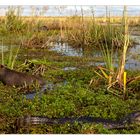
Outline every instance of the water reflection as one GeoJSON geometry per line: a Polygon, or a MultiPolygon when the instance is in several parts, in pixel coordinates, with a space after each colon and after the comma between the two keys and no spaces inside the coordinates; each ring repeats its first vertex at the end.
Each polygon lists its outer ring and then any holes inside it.
{"type": "Polygon", "coordinates": [[[131,35],[130,37],[135,43],[140,44],[140,36],[136,35],[131,35]]]}
{"type": "Polygon", "coordinates": [[[57,52],[67,56],[76,56],[80,57],[85,56],[91,57],[95,56],[96,57],[100,57],[101,55],[101,53],[98,49],[98,51],[91,47],[87,48],[81,48],[83,47],[79,48],[75,48],[71,46],[67,43],[62,43],[58,42],[60,43],[51,43],[51,45],[50,50],[54,51],[58,51],[57,52]]]}
{"type": "Polygon", "coordinates": [[[29,93],[26,94],[26,99],[30,99],[31,100],[35,98],[37,95],[40,99],[44,94],[45,93],[48,91],[50,91],[54,89],[54,84],[53,83],[49,83],[46,85],[41,89],[39,90],[41,91],[36,92],[38,91],[33,91],[29,93]]]}
{"type": "Polygon", "coordinates": [[[3,53],[1,52],[6,52],[10,49],[8,48],[10,47],[1,45],[0,48],[0,52],[3,53]]]}
{"type": "Polygon", "coordinates": [[[82,48],[75,49],[68,45],[68,43],[55,43],[51,45],[54,46],[50,48],[50,50],[54,51],[58,51],[56,52],[60,53],[64,55],[71,56],[83,56],[82,51],[83,53],[82,48]]]}
{"type": "Polygon", "coordinates": [[[126,63],[126,68],[131,69],[135,69],[140,70],[140,56],[139,52],[140,54],[139,48],[140,50],[140,45],[137,45],[137,47],[135,49],[133,48],[129,50],[126,63]]]}
{"type": "Polygon", "coordinates": [[[5,52],[11,51],[10,50],[11,48],[20,47],[16,45],[0,45],[0,53],[5,52]]]}
{"type": "Polygon", "coordinates": [[[64,67],[63,70],[65,71],[76,70],[78,68],[74,67],[64,67]]]}
{"type": "MultiPolygon", "coordinates": [[[[102,55],[101,51],[96,49],[96,50],[91,47],[89,48],[83,49],[85,48],[74,48],[66,43],[54,43],[50,49],[51,50],[56,51],[64,55],[69,56],[78,56],[83,57],[81,56],[88,57],[102,57],[102,55]]],[[[134,70],[140,70],[140,44],[139,44],[138,44],[129,49],[128,48],[128,52],[126,60],[126,64],[125,68],[127,69],[134,70]]],[[[116,61],[114,65],[117,67],[118,65],[117,60],[118,62],[118,52],[116,52],[118,51],[114,52],[114,60],[116,61]]],[[[94,62],[89,64],[89,65],[93,65],[96,66],[101,65],[105,65],[105,63],[103,62],[94,62]]],[[[135,35],[136,40],[139,40],[139,42],[140,43],[140,37],[138,38],[137,39],[135,35]]],[[[136,42],[138,43],[138,41],[136,42]]]]}

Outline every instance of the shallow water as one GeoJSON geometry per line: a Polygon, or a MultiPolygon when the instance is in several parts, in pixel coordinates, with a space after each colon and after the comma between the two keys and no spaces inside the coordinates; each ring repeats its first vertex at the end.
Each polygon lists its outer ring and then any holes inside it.
{"type": "Polygon", "coordinates": [[[78,69],[75,67],[65,67],[61,70],[67,71],[71,70],[70,71],[78,69]]]}
{"type": "Polygon", "coordinates": [[[0,53],[4,52],[8,52],[10,49],[11,48],[20,47],[16,45],[0,45],[0,53]]]}
{"type": "Polygon", "coordinates": [[[128,66],[130,63],[131,68],[139,69],[140,71],[140,44],[137,45],[135,45],[132,49],[131,47],[128,51],[127,60],[126,62],[128,66]]]}
{"type": "Polygon", "coordinates": [[[27,99],[33,100],[36,96],[40,98],[44,95],[45,92],[47,95],[47,92],[53,90],[55,88],[62,87],[60,86],[64,86],[68,83],[67,82],[65,79],[64,81],[56,84],[50,83],[49,83],[43,88],[46,89],[38,92],[34,91],[30,93],[27,93],[25,96],[26,100],[27,99]]]}
{"type": "MultiPolygon", "coordinates": [[[[91,48],[87,49],[79,48],[74,48],[66,43],[54,43],[54,44],[50,49],[50,50],[55,51],[64,55],[69,56],[88,57],[102,57],[102,54],[100,50],[96,50],[91,48]]],[[[128,54],[127,55],[125,68],[131,70],[140,70],[140,40],[140,36],[134,36],[132,37],[136,39],[135,40],[138,44],[137,44],[133,47],[128,50],[128,54]]],[[[97,66],[100,65],[105,65],[105,63],[103,62],[93,62],[91,63],[90,61],[89,65],[97,66]]],[[[115,60],[116,58],[116,62],[114,64],[115,68],[116,67],[118,66],[117,61],[118,61],[117,58],[117,52],[115,52],[114,57],[115,60]]]]}
{"type": "Polygon", "coordinates": [[[58,42],[60,43],[51,43],[50,51],[51,49],[51,51],[55,51],[64,55],[69,56],[74,56],[82,57],[84,56],[91,57],[95,56],[93,57],[99,57],[101,56],[101,52],[98,50],[96,50],[92,48],[75,48],[71,46],[67,43],[62,43],[58,42]]]}
{"type": "Polygon", "coordinates": [[[140,44],[140,36],[136,35],[131,35],[130,38],[135,42],[138,44],[140,44]]]}
{"type": "Polygon", "coordinates": [[[31,100],[35,98],[37,95],[40,99],[43,95],[43,94],[49,90],[53,90],[54,86],[54,84],[50,83],[48,83],[48,84],[44,86],[41,90],[37,92],[38,91],[34,91],[30,93],[28,93],[25,95],[26,99],[30,99],[31,100]]]}
{"type": "Polygon", "coordinates": [[[55,43],[51,45],[53,46],[49,49],[53,51],[57,51],[57,52],[67,56],[83,56],[82,49],[81,48],[75,49],[68,45],[68,43],[55,43]]]}
{"type": "MultiPolygon", "coordinates": [[[[78,48],[74,48],[66,43],[53,43],[55,44],[51,44],[51,46],[50,50],[55,51],[64,55],[69,56],[87,57],[101,57],[102,55],[100,50],[96,50],[91,48],[89,49],[78,48]]],[[[127,55],[125,68],[131,70],[140,70],[140,36],[133,36],[133,38],[137,43],[136,45],[128,50],[128,54],[127,55]]],[[[68,81],[63,81],[65,82],[59,83],[54,85],[53,83],[49,83],[47,86],[47,90],[51,90],[55,88],[54,87],[62,86],[68,83],[66,82],[68,81]]],[[[0,52],[6,52],[10,51],[11,47],[19,47],[15,45],[9,45],[11,46],[5,45],[1,46],[0,47],[0,52]]],[[[41,96],[45,93],[38,94],[35,92],[33,92],[26,95],[26,99],[34,99],[35,96],[43,97],[41,96]]],[[[86,66],[99,66],[99,65],[103,66],[106,64],[103,62],[87,62],[86,66]]],[[[78,70],[76,69],[78,68],[70,66],[72,67],[65,67],[61,69],[64,71],[69,71],[78,70]]],[[[114,64],[116,68],[118,65],[117,60],[114,64]]],[[[117,57],[117,53],[115,53],[115,60],[117,57]]]]}

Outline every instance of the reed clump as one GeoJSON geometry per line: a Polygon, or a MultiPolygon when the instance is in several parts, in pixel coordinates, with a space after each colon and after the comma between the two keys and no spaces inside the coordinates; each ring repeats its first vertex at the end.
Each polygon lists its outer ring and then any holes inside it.
{"type": "MultiPolygon", "coordinates": [[[[1,41],[3,40],[4,43],[12,44],[16,44],[18,45],[20,44],[25,47],[31,47],[29,48],[36,47],[36,46],[41,48],[45,44],[46,46],[46,42],[51,38],[52,40],[53,36],[57,34],[57,31],[55,30],[53,31],[48,29],[48,26],[46,26],[46,21],[43,20],[39,17],[41,16],[34,16],[29,18],[22,16],[22,12],[21,7],[9,7],[6,13],[5,17],[1,18],[0,23],[0,31],[1,41]]],[[[60,29],[60,28],[56,26],[58,25],[57,22],[53,21],[54,22],[50,22],[54,25],[54,23],[56,24],[54,28],[56,28],[60,29]]]]}
{"type": "MultiPolygon", "coordinates": [[[[71,27],[71,29],[65,28],[67,29],[65,33],[65,40],[71,45],[76,47],[81,46],[87,47],[90,46],[97,48],[98,48],[103,44],[107,43],[110,47],[114,46],[114,48],[121,48],[123,45],[123,40],[124,36],[123,35],[123,31],[121,25],[116,25],[109,23],[101,23],[97,22],[94,18],[94,22],[92,19],[87,21],[88,20],[84,21],[79,17],[75,17],[76,18],[72,19],[73,21],[74,22],[69,21],[67,27],[71,27]]],[[[130,44],[128,45],[131,45],[131,41],[130,44]]]]}
{"type": "Polygon", "coordinates": [[[0,28],[2,33],[8,34],[9,32],[9,34],[12,33],[20,33],[25,32],[26,29],[27,31],[27,23],[25,22],[24,21],[21,16],[21,12],[22,12],[19,6],[16,10],[14,7],[9,7],[7,13],[6,11],[6,15],[5,20],[4,18],[2,23],[4,24],[1,24],[1,28],[0,28]]]}
{"type": "MultiPolygon", "coordinates": [[[[19,44],[19,42],[24,46],[32,47],[37,44],[38,44],[39,47],[44,46],[49,38],[55,38],[56,36],[57,35],[61,37],[61,41],[64,41],[75,47],[91,47],[100,48],[101,45],[106,43],[106,41],[109,46],[114,46],[114,48],[121,48],[122,45],[123,47],[123,41],[124,39],[123,32],[121,24],[121,18],[119,17],[108,17],[110,18],[102,17],[91,17],[84,16],[84,13],[82,7],[81,10],[81,16],[73,15],[75,16],[63,17],[46,17],[42,15],[36,15],[34,12],[31,17],[26,17],[22,16],[22,11],[21,7],[9,7],[5,17],[1,18],[0,19],[0,36],[4,37],[5,36],[7,41],[8,40],[12,40],[14,45],[15,43],[19,44]],[[7,38],[9,37],[10,39],[7,38]],[[14,38],[13,40],[11,39],[14,38]]],[[[129,46],[131,46],[131,42],[130,41],[129,46]]]]}

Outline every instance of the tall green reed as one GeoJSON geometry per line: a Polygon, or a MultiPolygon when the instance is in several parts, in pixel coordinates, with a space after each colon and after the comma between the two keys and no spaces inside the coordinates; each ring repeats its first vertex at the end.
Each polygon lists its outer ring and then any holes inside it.
{"type": "Polygon", "coordinates": [[[18,55],[20,48],[19,46],[15,47],[14,46],[14,50],[12,45],[10,45],[10,48],[8,53],[8,57],[6,56],[5,55],[4,46],[2,41],[1,45],[1,49],[2,47],[1,52],[1,61],[2,65],[7,65],[7,67],[10,67],[8,68],[13,69],[15,65],[16,61],[16,59],[18,55]]]}
{"type": "Polygon", "coordinates": [[[123,24],[123,28],[124,32],[123,30],[124,38],[124,40],[123,51],[120,63],[120,65],[117,78],[118,82],[122,83],[123,75],[123,74],[125,70],[126,57],[129,44],[130,40],[128,32],[128,23],[127,19],[128,21],[127,14],[127,8],[128,7],[124,6],[123,17],[122,26],[123,24]]]}
{"type": "Polygon", "coordinates": [[[115,55],[114,53],[115,47],[113,43],[114,36],[116,39],[116,36],[114,34],[114,28],[115,27],[111,26],[110,21],[110,12],[107,6],[106,8],[106,25],[104,29],[103,30],[103,35],[104,39],[102,40],[105,40],[101,43],[100,48],[100,50],[102,54],[103,60],[104,58],[105,66],[106,66],[104,70],[102,70],[104,69],[100,67],[100,69],[103,75],[106,75],[106,79],[108,79],[108,86],[110,86],[112,82],[113,78],[114,70],[114,55],[115,55]]]}
{"type": "Polygon", "coordinates": [[[116,41],[119,41],[120,37],[123,42],[122,46],[121,58],[116,71],[114,68],[114,66],[116,62],[113,61],[115,56],[114,51],[114,39],[112,35],[113,33],[113,29],[110,23],[110,13],[109,16],[106,16],[108,20],[107,19],[107,23],[106,27],[108,31],[104,33],[105,44],[104,42],[100,47],[101,52],[104,59],[105,65],[106,63],[105,68],[98,66],[99,69],[102,74],[99,74],[97,71],[96,73],[102,77],[103,77],[108,80],[108,83],[107,88],[109,92],[115,93],[115,91],[114,90],[110,90],[114,85],[118,85],[119,87],[118,92],[119,90],[122,92],[121,90],[123,90],[123,96],[124,100],[127,96],[126,95],[126,86],[127,82],[126,79],[125,64],[127,52],[128,47],[130,42],[129,41],[128,27],[127,14],[127,8],[128,7],[124,6],[122,25],[124,25],[119,28],[121,29],[119,35],[114,38],[118,40],[116,41]],[[106,40],[108,39],[108,35],[110,35],[110,40],[106,40]],[[109,33],[107,36],[106,33],[109,33]]]}
{"type": "Polygon", "coordinates": [[[15,33],[19,33],[25,31],[27,26],[26,25],[26,24],[22,18],[21,16],[22,12],[22,10],[20,6],[16,7],[16,8],[12,6],[9,6],[8,9],[7,13],[6,11],[5,25],[7,32],[11,33],[11,32],[15,33]]]}
{"type": "MultiPolygon", "coordinates": [[[[121,34],[121,26],[117,25],[112,25],[111,22],[110,14],[108,11],[109,15],[106,20],[108,21],[105,23],[101,23],[97,21],[95,15],[94,17],[94,12],[91,8],[93,17],[84,17],[83,12],[83,10],[81,10],[81,18],[78,16],[76,16],[72,19],[68,19],[72,21],[67,22],[70,23],[73,25],[72,29],[67,28],[67,31],[65,35],[66,40],[69,44],[77,47],[82,46],[87,47],[91,46],[95,48],[99,48],[102,43],[103,45],[106,41],[110,47],[110,49],[112,45],[116,47],[117,48],[122,46],[123,42],[123,40],[121,34]],[[79,20],[80,19],[82,20],[79,20]]],[[[71,25],[66,25],[69,26],[71,25]]]]}

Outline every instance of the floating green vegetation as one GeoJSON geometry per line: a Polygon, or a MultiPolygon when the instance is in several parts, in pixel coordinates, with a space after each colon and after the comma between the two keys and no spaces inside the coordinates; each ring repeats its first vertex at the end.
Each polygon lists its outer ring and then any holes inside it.
{"type": "MultiPolygon", "coordinates": [[[[48,91],[40,98],[37,94],[33,100],[28,100],[25,98],[26,96],[20,93],[17,93],[17,90],[10,87],[6,87],[1,84],[0,87],[1,91],[0,98],[0,105],[1,119],[2,117],[1,124],[1,133],[14,133],[13,131],[15,126],[13,124],[16,118],[22,116],[28,115],[37,116],[46,116],[50,118],[54,117],[57,118],[71,117],[88,116],[96,117],[114,120],[122,118],[129,113],[136,111],[140,107],[139,98],[139,91],[136,87],[139,88],[139,83],[136,85],[135,89],[129,99],[125,101],[122,100],[112,94],[109,94],[106,90],[105,84],[103,80],[98,80],[98,75],[94,74],[94,67],[83,67],[83,68],[71,71],[65,71],[61,69],[47,69],[44,75],[47,80],[51,81],[54,85],[53,90],[48,91]],[[90,79],[94,77],[96,80],[93,86],[89,86],[90,79]]],[[[79,124],[75,123],[73,124],[65,123],[67,124],[55,125],[38,125],[29,127],[29,133],[97,133],[95,134],[102,133],[137,133],[140,131],[137,126],[132,130],[125,130],[127,131],[119,130],[108,130],[103,127],[102,124],[79,124]]],[[[18,133],[27,133],[24,128],[20,128],[18,133]]],[[[133,74],[138,75],[138,72],[133,73],[131,72],[127,74],[131,77],[133,74]]],[[[54,62],[55,66],[58,63],[54,62]]],[[[47,62],[45,66],[47,68],[47,62]]]]}

